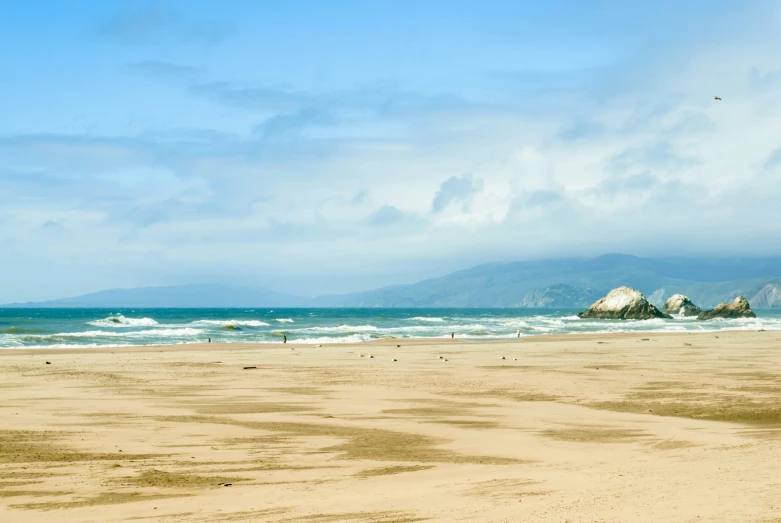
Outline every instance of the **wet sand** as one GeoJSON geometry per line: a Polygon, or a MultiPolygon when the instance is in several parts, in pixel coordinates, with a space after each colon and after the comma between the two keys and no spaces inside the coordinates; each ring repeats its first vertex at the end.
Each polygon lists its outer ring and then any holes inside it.
{"type": "Polygon", "coordinates": [[[0,522],[230,521],[285,522],[611,521],[781,521],[781,331],[693,334],[649,334],[540,337],[491,343],[467,343],[457,340],[391,340],[358,345],[196,345],[134,349],[74,350],[3,350],[0,359],[0,522]]]}

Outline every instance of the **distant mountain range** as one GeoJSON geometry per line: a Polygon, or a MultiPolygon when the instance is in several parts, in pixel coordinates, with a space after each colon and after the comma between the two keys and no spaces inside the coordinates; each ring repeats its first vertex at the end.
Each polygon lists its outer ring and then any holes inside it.
{"type": "Polygon", "coordinates": [[[753,308],[781,307],[781,258],[711,259],[683,258],[655,259],[616,254],[591,258],[574,258],[498,264],[487,264],[409,285],[398,285],[358,293],[310,298],[293,296],[262,289],[252,289],[219,285],[191,285],[108,290],[76,297],[42,302],[5,305],[17,307],[103,307],[111,308],[142,307],[240,307],[499,307],[585,308],[615,287],[626,285],[640,290],[656,305],[661,306],[667,298],[676,293],[685,294],[701,307],[712,307],[722,301],[731,301],[738,295],[746,296],[753,308]]]}
{"type": "Polygon", "coordinates": [[[758,308],[781,306],[779,294],[781,287],[781,257],[742,259],[703,259],[687,258],[655,259],[615,254],[587,259],[563,259],[483,265],[410,285],[400,285],[354,294],[317,298],[316,303],[320,305],[364,307],[586,307],[615,287],[626,285],[642,291],[656,304],[661,305],[670,296],[678,292],[685,293],[701,306],[710,307],[743,294],[758,308]]]}
{"type": "Polygon", "coordinates": [[[250,308],[259,306],[288,307],[302,306],[308,299],[278,293],[264,289],[255,289],[213,284],[188,285],[123,289],[114,289],[68,298],[47,301],[10,304],[2,307],[31,308],[35,307],[48,308],[250,308]]]}

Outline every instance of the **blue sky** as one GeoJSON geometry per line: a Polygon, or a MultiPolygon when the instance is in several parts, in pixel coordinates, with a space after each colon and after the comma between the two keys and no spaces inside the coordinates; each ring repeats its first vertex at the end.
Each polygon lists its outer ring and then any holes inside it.
{"type": "Polygon", "coordinates": [[[421,279],[483,262],[619,252],[653,256],[781,254],[781,102],[781,6],[772,2],[490,2],[240,2],[161,1],[0,2],[0,302],[45,299],[116,287],[212,282],[261,286],[304,295],[351,291],[421,279]]]}

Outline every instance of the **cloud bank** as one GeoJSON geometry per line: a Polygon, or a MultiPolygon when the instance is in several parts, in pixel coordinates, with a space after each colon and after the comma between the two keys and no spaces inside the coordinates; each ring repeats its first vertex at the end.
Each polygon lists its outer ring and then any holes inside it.
{"type": "MultiPolygon", "coordinates": [[[[105,57],[104,80],[110,89],[99,97],[84,96],[40,120],[23,118],[23,109],[36,101],[32,93],[18,97],[19,109],[0,137],[0,260],[5,268],[0,284],[0,301],[50,298],[109,287],[210,281],[262,285],[297,294],[342,292],[422,278],[488,261],[619,252],[656,255],[703,254],[738,255],[778,254],[781,184],[781,106],[775,95],[781,76],[767,38],[778,40],[771,3],[743,12],[716,12],[708,21],[714,32],[673,33],[665,44],[614,34],[616,52],[592,59],[550,58],[547,71],[511,59],[481,70],[462,47],[466,70],[432,78],[425,64],[386,78],[365,71],[350,79],[303,78],[253,42],[244,21],[217,22],[163,3],[128,4],[101,21],[101,37],[128,46],[145,45],[150,51],[111,51],[105,57]],[[218,42],[226,49],[209,58],[187,46],[218,42]],[[123,93],[123,103],[113,103],[110,92],[123,93]],[[230,45],[251,49],[252,60],[230,45]],[[77,114],[89,122],[71,126],[77,114]],[[232,68],[238,62],[256,66],[232,68]]],[[[513,34],[491,44],[499,55],[524,42],[513,34]]],[[[317,54],[339,71],[338,56],[317,54]]],[[[365,57],[355,56],[353,66],[374,67],[365,57]]],[[[40,87],[53,96],[69,85],[40,87]]],[[[305,46],[288,52],[288,59],[311,51],[305,46]]]]}

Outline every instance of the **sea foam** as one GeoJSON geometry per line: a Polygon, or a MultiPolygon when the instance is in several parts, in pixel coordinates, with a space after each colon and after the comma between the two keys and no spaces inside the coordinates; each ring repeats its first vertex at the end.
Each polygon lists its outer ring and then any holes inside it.
{"type": "Polygon", "coordinates": [[[22,337],[28,340],[33,340],[37,339],[41,340],[69,338],[100,338],[104,337],[117,338],[142,338],[149,337],[153,338],[162,337],[183,337],[196,336],[202,334],[202,330],[190,328],[164,328],[160,329],[137,331],[108,331],[98,330],[74,332],[63,332],[54,334],[42,335],[29,335],[22,337]]]}
{"type": "Polygon", "coordinates": [[[349,325],[337,325],[339,326],[327,327],[312,327],[296,329],[295,332],[327,333],[347,333],[370,332],[381,330],[377,327],[372,325],[361,325],[357,326],[349,325]]]}
{"type": "Polygon", "coordinates": [[[781,330],[781,311],[760,310],[756,319],[718,319],[699,321],[693,318],[638,320],[599,320],[578,318],[570,311],[553,311],[549,314],[539,314],[539,310],[529,311],[466,310],[462,311],[419,311],[430,316],[410,316],[408,312],[388,309],[380,311],[358,309],[261,311],[253,314],[250,310],[231,312],[217,310],[211,313],[188,309],[176,310],[145,311],[137,310],[130,318],[118,313],[99,319],[86,315],[48,311],[34,317],[17,313],[0,315],[0,348],[39,347],[96,347],[202,343],[208,338],[221,343],[279,343],[286,334],[289,343],[314,344],[346,343],[395,338],[449,338],[454,332],[456,339],[471,340],[510,339],[529,335],[590,334],[625,332],[643,333],[666,332],[715,332],[729,330],[781,330]]]}
{"type": "Polygon", "coordinates": [[[271,324],[257,320],[235,320],[201,320],[193,321],[190,325],[209,326],[213,326],[225,328],[246,327],[261,327],[268,326],[271,324]]]}
{"type": "Polygon", "coordinates": [[[355,343],[373,340],[377,338],[364,334],[352,334],[347,336],[335,337],[321,337],[303,338],[289,339],[287,343],[310,344],[330,344],[355,343]]]}
{"type": "Polygon", "coordinates": [[[120,314],[118,315],[113,315],[103,319],[86,322],[90,325],[100,327],[145,327],[158,325],[158,322],[151,318],[128,318],[120,314]]]}

